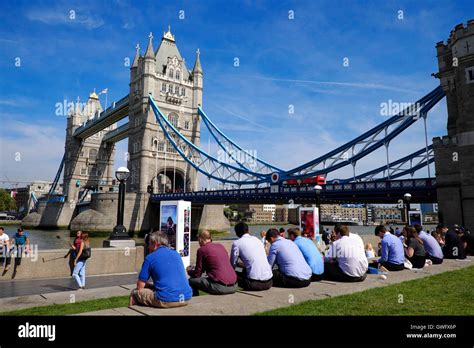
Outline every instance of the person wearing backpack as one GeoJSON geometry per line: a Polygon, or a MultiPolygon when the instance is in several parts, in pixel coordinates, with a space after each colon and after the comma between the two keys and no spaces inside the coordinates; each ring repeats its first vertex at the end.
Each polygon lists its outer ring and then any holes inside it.
{"type": "Polygon", "coordinates": [[[86,232],[81,232],[81,243],[78,251],[77,252],[76,257],[74,261],[74,266],[73,277],[76,281],[79,287],[79,290],[83,290],[85,287],[86,265],[87,259],[91,258],[91,251],[88,233],[86,232]]]}

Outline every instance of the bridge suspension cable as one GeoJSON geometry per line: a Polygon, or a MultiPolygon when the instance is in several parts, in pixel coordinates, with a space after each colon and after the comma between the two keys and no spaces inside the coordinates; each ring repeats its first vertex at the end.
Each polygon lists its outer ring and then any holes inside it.
{"type": "Polygon", "coordinates": [[[410,174],[412,174],[422,168],[434,162],[434,155],[433,146],[429,144],[428,148],[425,147],[402,158],[390,163],[388,167],[385,165],[367,172],[347,179],[337,180],[341,183],[358,182],[366,181],[385,180],[395,179],[410,174]],[[376,177],[380,175],[383,177],[376,177]],[[426,152],[428,149],[428,155],[426,152]]]}
{"type": "Polygon", "coordinates": [[[284,172],[283,170],[274,166],[259,158],[255,155],[243,149],[228,137],[213,123],[200,106],[198,112],[204,122],[204,124],[219,146],[226,154],[242,168],[264,174],[270,174],[274,172],[284,172]]]}
{"type": "MultiPolygon", "coordinates": [[[[55,191],[60,178],[61,174],[63,170],[65,159],[65,155],[64,153],[59,167],[53,182],[48,193],[48,197],[49,196],[53,195],[55,191]]],[[[63,193],[64,195],[64,192],[63,193]]]]}
{"type": "Polygon", "coordinates": [[[413,124],[420,118],[425,118],[429,110],[441,100],[445,95],[443,89],[439,86],[415,103],[405,109],[401,112],[349,142],[309,162],[290,170],[285,173],[285,178],[302,178],[315,175],[329,173],[348,165],[354,163],[382,146],[386,145],[397,136],[413,124]],[[391,129],[388,127],[396,127],[391,129]]]}
{"type": "Polygon", "coordinates": [[[168,140],[179,154],[195,169],[209,178],[224,183],[228,183],[242,185],[259,185],[270,181],[270,174],[263,174],[244,168],[225,163],[217,159],[198,147],[179,132],[163,114],[156,104],[151,94],[149,100],[150,105],[155,115],[156,119],[168,140]]]}

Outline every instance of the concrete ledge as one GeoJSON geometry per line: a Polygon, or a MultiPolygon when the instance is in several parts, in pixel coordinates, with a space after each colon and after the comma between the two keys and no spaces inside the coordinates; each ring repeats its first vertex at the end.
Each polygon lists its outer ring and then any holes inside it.
{"type": "MultiPolygon", "coordinates": [[[[64,258],[68,251],[65,249],[55,249],[57,250],[32,251],[28,257],[23,257],[21,265],[14,273],[14,260],[12,257],[12,263],[9,271],[3,273],[3,267],[0,275],[0,282],[15,280],[26,279],[65,278],[69,278],[71,274],[69,262],[69,258],[64,258]]],[[[100,275],[121,274],[139,272],[143,262],[144,254],[143,246],[139,246],[132,248],[93,248],[91,257],[87,262],[86,270],[88,275],[100,275]]]]}

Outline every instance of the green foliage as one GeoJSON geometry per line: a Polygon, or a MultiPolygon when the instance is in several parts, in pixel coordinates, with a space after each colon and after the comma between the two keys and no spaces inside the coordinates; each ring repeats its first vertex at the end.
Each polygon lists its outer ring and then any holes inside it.
{"type": "Polygon", "coordinates": [[[0,211],[7,211],[16,210],[16,202],[5,189],[0,189],[0,211]]]}

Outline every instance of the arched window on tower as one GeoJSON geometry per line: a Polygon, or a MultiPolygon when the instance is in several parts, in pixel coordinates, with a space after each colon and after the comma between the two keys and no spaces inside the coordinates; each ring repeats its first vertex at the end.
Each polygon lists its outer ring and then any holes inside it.
{"type": "Polygon", "coordinates": [[[168,85],[168,91],[169,93],[173,93],[173,87],[170,83],[170,85],[168,85]]]}
{"type": "Polygon", "coordinates": [[[180,71],[178,70],[176,70],[175,77],[177,80],[180,80],[180,71]]]}
{"type": "Polygon", "coordinates": [[[174,77],[174,73],[173,69],[170,69],[169,72],[169,77],[172,78],[174,77]]]}
{"type": "Polygon", "coordinates": [[[165,84],[167,83],[162,83],[162,89],[161,87],[162,92],[166,92],[167,85],[165,84]]]}
{"type": "Polygon", "coordinates": [[[168,115],[168,119],[172,125],[176,128],[178,127],[179,121],[179,116],[176,114],[172,113],[168,115]]]}
{"type": "Polygon", "coordinates": [[[181,95],[184,96],[185,96],[185,89],[183,86],[181,89],[181,95]]]}
{"type": "Polygon", "coordinates": [[[178,95],[179,95],[179,87],[177,86],[175,86],[175,94],[178,95]]]}

